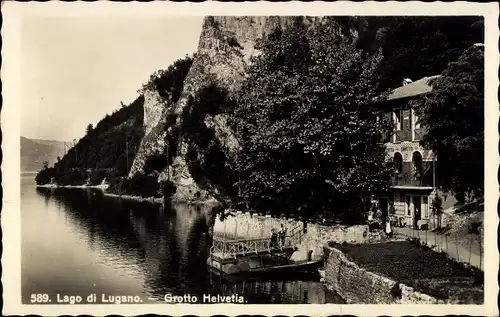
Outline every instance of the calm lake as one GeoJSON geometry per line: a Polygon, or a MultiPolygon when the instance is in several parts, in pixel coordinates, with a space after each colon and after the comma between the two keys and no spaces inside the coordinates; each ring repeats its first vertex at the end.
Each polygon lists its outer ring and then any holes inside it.
{"type": "Polygon", "coordinates": [[[197,296],[199,304],[204,294],[223,295],[239,294],[249,303],[341,303],[341,299],[336,294],[325,289],[322,283],[314,279],[296,276],[271,280],[228,282],[209,272],[206,263],[208,253],[203,220],[200,216],[200,210],[186,205],[176,206],[175,210],[167,210],[151,204],[134,202],[103,196],[100,190],[36,188],[33,173],[21,175],[22,251],[22,289],[23,303],[30,303],[31,294],[49,294],[53,305],[56,301],[57,295],[80,296],[85,299],[89,294],[96,294],[96,303],[102,303],[103,296],[108,299],[114,296],[139,296],[143,303],[164,303],[165,294],[197,296]]]}

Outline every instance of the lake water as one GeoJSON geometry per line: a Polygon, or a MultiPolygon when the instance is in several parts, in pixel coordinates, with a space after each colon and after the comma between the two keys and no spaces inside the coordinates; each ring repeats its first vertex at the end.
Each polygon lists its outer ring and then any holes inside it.
{"type": "Polygon", "coordinates": [[[341,299],[334,293],[329,291],[316,279],[294,276],[269,280],[228,282],[209,272],[206,263],[208,253],[205,233],[206,226],[200,209],[185,205],[176,206],[175,210],[168,210],[146,203],[133,202],[105,196],[98,190],[84,189],[64,189],[36,188],[33,174],[21,174],[22,256],[22,289],[23,303],[30,303],[31,294],[49,294],[52,304],[65,296],[81,296],[85,305],[87,295],[96,294],[96,303],[102,303],[103,298],[109,300],[113,296],[139,296],[141,303],[163,303],[166,294],[181,296],[188,294],[198,299],[198,303],[202,302],[203,295],[225,295],[238,294],[248,303],[342,303],[341,299]]]}

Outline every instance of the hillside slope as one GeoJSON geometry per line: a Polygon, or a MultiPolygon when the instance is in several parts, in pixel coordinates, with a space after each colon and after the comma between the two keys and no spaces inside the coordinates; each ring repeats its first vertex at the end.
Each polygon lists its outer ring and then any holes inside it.
{"type": "Polygon", "coordinates": [[[66,155],[50,169],[40,171],[37,177],[37,184],[45,184],[53,180],[59,185],[82,184],[86,182],[89,176],[93,178],[94,182],[100,183],[104,177],[113,177],[126,175],[131,165],[140,141],[143,137],[143,108],[144,98],[142,95],[129,105],[117,110],[110,115],[106,115],[97,125],[78,141],[76,145],[67,151],[66,155]],[[96,172],[91,175],[87,175],[85,170],[92,170],[96,172]]]}
{"type": "Polygon", "coordinates": [[[51,140],[46,140],[32,139],[21,137],[20,143],[21,157],[21,172],[32,172],[37,171],[43,168],[43,164],[46,160],[51,166],[57,161],[57,157],[62,157],[64,154],[64,142],[51,140]]]}

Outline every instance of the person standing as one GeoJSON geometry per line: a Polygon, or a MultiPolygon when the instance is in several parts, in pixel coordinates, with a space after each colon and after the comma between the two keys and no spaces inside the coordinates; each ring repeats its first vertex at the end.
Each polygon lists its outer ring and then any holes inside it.
{"type": "Polygon", "coordinates": [[[275,229],[273,227],[271,230],[271,239],[270,243],[271,245],[271,249],[277,247],[278,245],[279,240],[279,236],[276,233],[275,229]]]}
{"type": "Polygon", "coordinates": [[[385,228],[386,238],[388,238],[389,239],[392,235],[392,230],[391,226],[390,219],[387,218],[386,220],[386,224],[385,228]]]}
{"type": "Polygon", "coordinates": [[[281,246],[284,246],[285,243],[286,229],[285,229],[283,224],[281,224],[281,226],[279,230],[278,235],[280,242],[281,246]]]}

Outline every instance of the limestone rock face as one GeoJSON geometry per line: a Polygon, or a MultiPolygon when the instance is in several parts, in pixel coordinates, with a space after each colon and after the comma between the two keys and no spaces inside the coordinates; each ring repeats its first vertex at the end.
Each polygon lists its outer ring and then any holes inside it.
{"type": "Polygon", "coordinates": [[[165,115],[166,111],[171,105],[167,103],[165,99],[161,97],[157,91],[151,90],[146,90],[144,93],[144,125],[145,133],[138,150],[130,171],[129,178],[138,172],[143,170],[146,159],[152,154],[156,152],[162,153],[165,148],[165,133],[164,129],[166,116],[165,115]]]}

